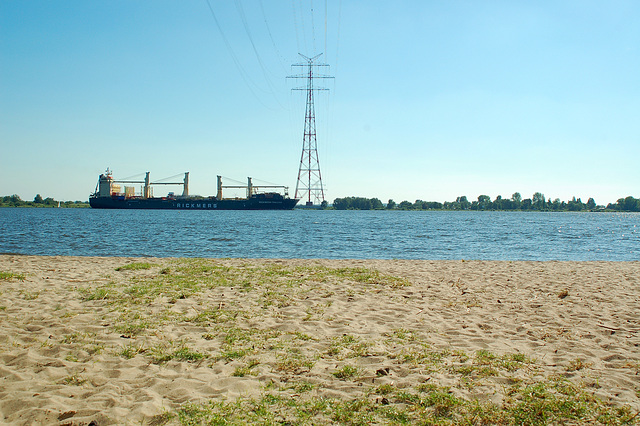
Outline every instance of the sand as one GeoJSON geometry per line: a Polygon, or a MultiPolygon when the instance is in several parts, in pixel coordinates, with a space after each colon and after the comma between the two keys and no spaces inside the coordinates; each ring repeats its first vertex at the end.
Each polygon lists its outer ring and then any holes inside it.
{"type": "MultiPolygon", "coordinates": [[[[0,255],[0,271],[24,275],[0,278],[0,424],[178,424],[178,410],[212,401],[224,402],[262,400],[267,394],[283,395],[293,401],[343,401],[364,400],[416,414],[399,391],[414,393],[428,384],[461,400],[502,406],[511,402],[514,386],[565,381],[601,402],[636,414],[640,409],[640,262],[512,262],[383,260],[266,260],[222,259],[196,260],[0,255]],[[148,268],[115,270],[130,263],[148,268]]],[[[351,422],[318,410],[309,415],[308,423],[351,422]]],[[[288,419],[286,404],[273,402],[273,422],[288,419]]],[[[374,423],[387,423],[370,410],[374,423]]]]}

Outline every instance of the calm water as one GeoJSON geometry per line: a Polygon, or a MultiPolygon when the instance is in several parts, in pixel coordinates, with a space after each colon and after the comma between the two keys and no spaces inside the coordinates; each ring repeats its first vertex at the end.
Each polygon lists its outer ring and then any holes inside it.
{"type": "Polygon", "coordinates": [[[13,253],[42,255],[196,257],[297,258],[464,259],[505,260],[640,260],[640,213],[552,213],[365,211],[181,211],[64,209],[0,208],[0,253],[13,253]]]}

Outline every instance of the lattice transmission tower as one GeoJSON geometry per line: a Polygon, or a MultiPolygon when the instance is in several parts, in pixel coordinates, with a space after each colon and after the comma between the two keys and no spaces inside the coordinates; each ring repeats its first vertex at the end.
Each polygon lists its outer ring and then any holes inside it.
{"type": "Polygon", "coordinates": [[[313,206],[314,202],[319,204],[325,201],[317,148],[314,97],[314,91],[329,90],[323,87],[314,87],[313,80],[320,78],[324,79],[335,78],[327,75],[314,73],[314,68],[329,67],[328,64],[313,63],[323,54],[319,54],[311,58],[298,54],[307,61],[304,63],[292,64],[292,67],[306,67],[306,72],[302,74],[289,76],[286,78],[307,79],[306,87],[293,88],[292,90],[302,90],[306,91],[306,97],[305,120],[302,152],[295,192],[295,198],[300,199],[307,198],[306,205],[313,206]]]}

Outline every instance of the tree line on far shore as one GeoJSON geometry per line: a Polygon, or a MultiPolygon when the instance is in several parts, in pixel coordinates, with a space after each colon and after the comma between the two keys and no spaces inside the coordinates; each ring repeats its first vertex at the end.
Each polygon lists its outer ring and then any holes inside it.
{"type": "MultiPolygon", "coordinates": [[[[385,205],[377,198],[349,197],[334,199],[333,208],[339,210],[460,210],[483,211],[609,211],[640,212],[640,200],[630,196],[618,199],[616,203],[610,203],[606,206],[596,204],[594,198],[589,198],[585,204],[580,198],[573,197],[570,201],[562,201],[558,198],[554,199],[546,199],[543,193],[537,192],[530,198],[523,199],[520,193],[516,192],[509,199],[498,196],[492,201],[488,195],[480,195],[477,200],[471,201],[465,196],[457,197],[456,201],[442,203],[438,202],[417,200],[412,203],[406,200],[398,203],[391,199],[385,205]]],[[[326,208],[330,207],[325,204],[326,208]]]]}
{"type": "Polygon", "coordinates": [[[88,202],[82,201],[62,201],[60,202],[50,197],[44,198],[39,194],[36,195],[33,201],[26,201],[21,199],[18,195],[15,194],[10,196],[5,196],[0,198],[0,207],[63,207],[67,208],[74,207],[89,207],[88,202]]]}

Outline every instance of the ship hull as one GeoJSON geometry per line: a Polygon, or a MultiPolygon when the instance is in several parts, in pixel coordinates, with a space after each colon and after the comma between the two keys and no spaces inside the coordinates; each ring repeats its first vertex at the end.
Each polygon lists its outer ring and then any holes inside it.
{"type": "Polygon", "coordinates": [[[298,201],[297,199],[281,198],[261,198],[239,199],[228,199],[218,200],[214,198],[197,199],[182,199],[160,198],[136,199],[126,199],[119,197],[91,197],[89,200],[91,208],[108,209],[143,209],[166,210],[290,210],[294,208],[298,201]]]}

